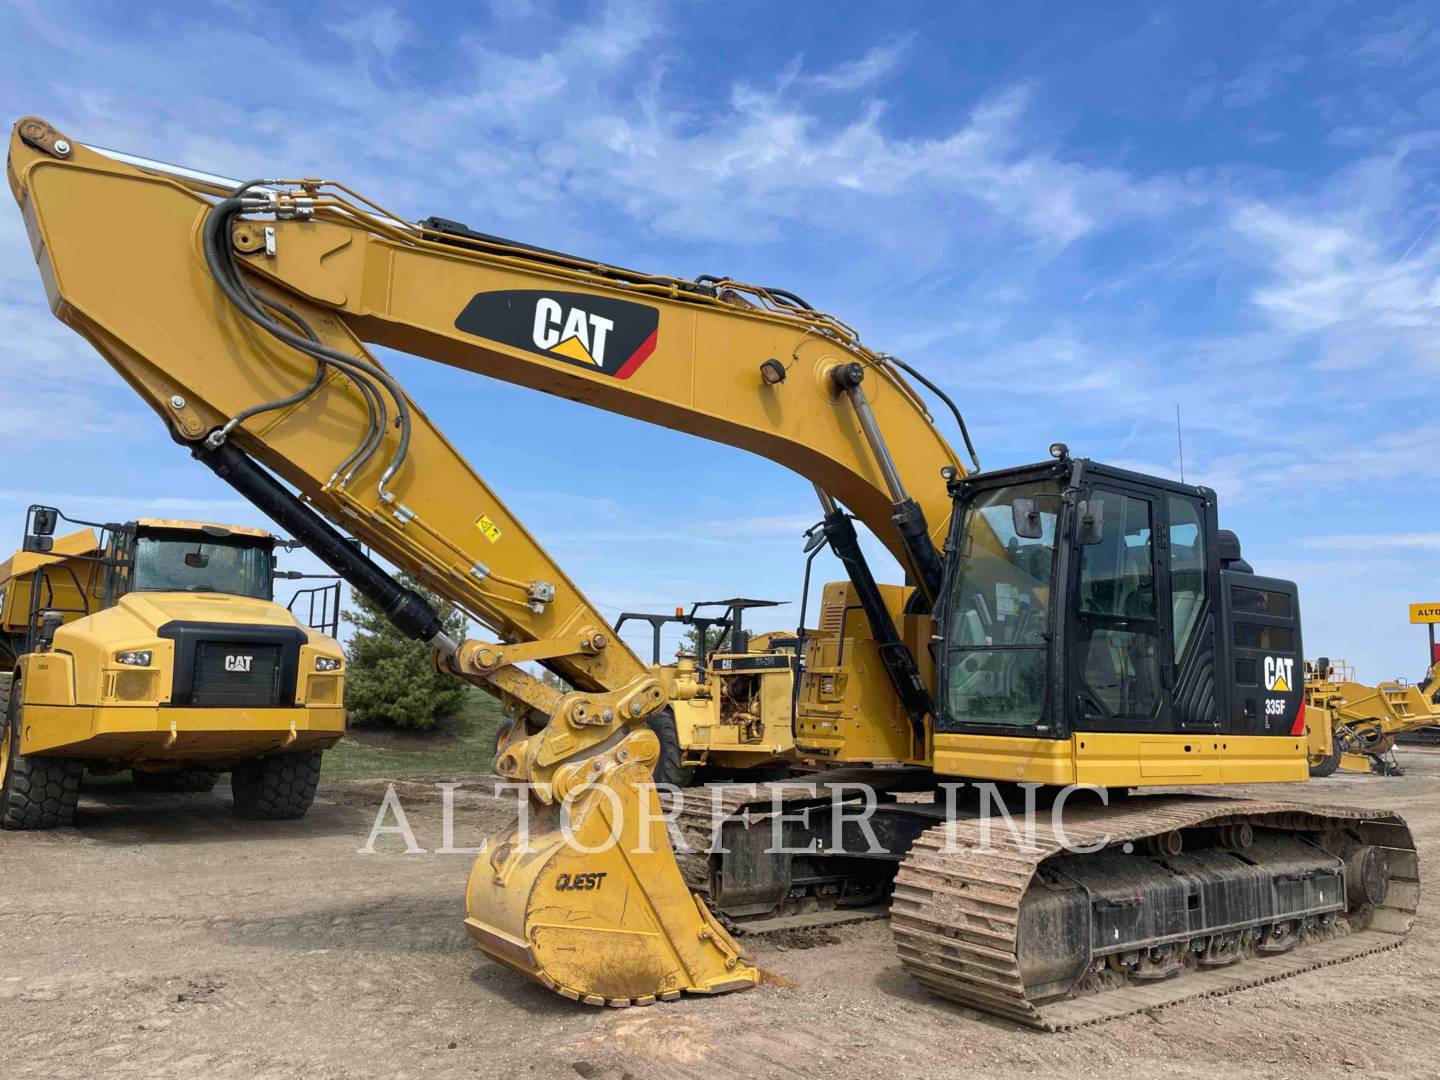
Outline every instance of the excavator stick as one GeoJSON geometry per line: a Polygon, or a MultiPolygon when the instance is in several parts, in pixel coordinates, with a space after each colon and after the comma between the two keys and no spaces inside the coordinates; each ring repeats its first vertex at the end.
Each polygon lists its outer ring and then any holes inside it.
{"type": "Polygon", "coordinates": [[[759,983],[759,972],[681,878],[650,774],[660,746],[652,732],[640,729],[588,762],[586,768],[558,774],[548,803],[533,798],[522,820],[475,861],[467,887],[467,931],[486,955],[537,980],[563,996],[586,1004],[622,1007],[678,998],[682,992],[712,994],[748,988],[759,983]]]}

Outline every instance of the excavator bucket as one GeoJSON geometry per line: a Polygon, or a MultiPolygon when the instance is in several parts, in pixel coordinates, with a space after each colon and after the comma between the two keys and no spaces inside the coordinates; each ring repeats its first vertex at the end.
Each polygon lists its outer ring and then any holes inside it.
{"type": "MultiPolygon", "coordinates": [[[[560,805],[563,784],[556,784],[557,801],[546,805],[533,796],[519,822],[474,862],[467,889],[467,929],[482,951],[494,959],[532,977],[561,995],[587,1004],[620,1007],[677,999],[683,992],[711,994],[752,987],[760,981],[759,972],[699,898],[690,893],[679,871],[646,761],[628,757],[623,748],[602,757],[581,790],[572,789],[568,809],[560,805]]],[[[626,743],[654,738],[646,731],[627,738],[626,743]]]]}

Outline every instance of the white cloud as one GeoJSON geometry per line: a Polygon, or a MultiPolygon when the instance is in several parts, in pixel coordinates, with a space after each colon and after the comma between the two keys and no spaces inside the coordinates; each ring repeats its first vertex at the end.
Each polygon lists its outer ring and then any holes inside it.
{"type": "Polygon", "coordinates": [[[1293,76],[1305,69],[1307,61],[1303,55],[1293,54],[1265,57],[1250,64],[1237,76],[1224,84],[1221,97],[1222,104],[1228,108],[1246,108],[1260,104],[1285,89],[1293,76]]]}
{"type": "Polygon", "coordinates": [[[1370,533],[1350,533],[1310,537],[1300,540],[1303,547],[1317,549],[1367,552],[1401,549],[1423,550],[1440,552],[1440,532],[1424,532],[1370,533]]]}
{"type": "Polygon", "coordinates": [[[836,65],[824,71],[805,77],[805,84],[818,90],[830,92],[850,92],[869,88],[887,77],[898,67],[913,39],[914,34],[906,34],[888,39],[870,48],[858,59],[836,65]]]}
{"type": "Polygon", "coordinates": [[[1351,58],[1363,64],[1378,65],[1405,64],[1416,58],[1427,46],[1434,44],[1435,34],[1432,22],[1418,6],[1372,20],[1367,33],[1361,36],[1348,51],[1351,58]]]}
{"type": "Polygon", "coordinates": [[[350,42],[358,49],[371,49],[382,58],[390,59],[398,49],[409,42],[413,36],[413,29],[409,22],[389,7],[361,13],[335,25],[335,32],[350,42]]]}
{"type": "Polygon", "coordinates": [[[1439,135],[1406,138],[1389,154],[1365,159],[1339,173],[1315,198],[1284,201],[1244,201],[1236,208],[1229,225],[1241,251],[1257,259],[1265,278],[1251,293],[1252,302],[1281,330],[1298,336],[1316,335],[1326,368],[1369,366],[1382,361],[1416,359],[1440,370],[1440,229],[1434,228],[1440,209],[1422,195],[1417,172],[1431,160],[1439,135]]]}

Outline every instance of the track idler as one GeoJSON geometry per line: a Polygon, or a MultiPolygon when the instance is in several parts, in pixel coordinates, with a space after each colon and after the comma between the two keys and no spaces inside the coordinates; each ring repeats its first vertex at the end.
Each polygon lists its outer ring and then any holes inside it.
{"type": "Polygon", "coordinates": [[[528,804],[528,836],[520,823],[506,835],[492,840],[473,865],[467,890],[467,930],[486,955],[537,980],[562,995],[591,1005],[645,1005],[691,993],[720,993],[757,985],[760,973],[682,880],[650,777],[660,749],[654,734],[644,728],[632,731],[600,754],[580,759],[557,771],[549,801],[532,794],[528,804]],[[561,820],[569,812],[569,837],[561,820]]]}

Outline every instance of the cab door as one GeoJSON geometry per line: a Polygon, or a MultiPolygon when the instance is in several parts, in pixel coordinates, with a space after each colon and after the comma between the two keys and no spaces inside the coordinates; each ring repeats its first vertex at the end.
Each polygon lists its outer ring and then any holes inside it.
{"type": "MultiPolygon", "coordinates": [[[[1219,781],[1219,751],[1212,724],[1207,719],[1200,734],[1194,711],[1176,709],[1177,685],[1202,648],[1196,630],[1204,623],[1194,606],[1193,543],[1177,552],[1172,536],[1167,492],[1098,477],[1086,495],[1088,507],[1100,507],[1103,525],[1098,541],[1078,547],[1072,603],[1075,618],[1070,651],[1070,680],[1077,761],[1082,779],[1115,786],[1219,781]]],[[[1193,541],[1202,530],[1198,523],[1175,536],[1193,541]]],[[[1175,513],[1189,518],[1183,505],[1175,513]]]]}
{"type": "Polygon", "coordinates": [[[1175,731],[1213,734],[1221,731],[1220,685],[1218,675],[1217,638],[1218,582],[1206,527],[1208,506],[1195,496],[1167,491],[1163,498],[1166,521],[1158,536],[1162,566],[1162,609],[1170,612],[1164,630],[1161,664],[1162,681],[1169,691],[1175,731]]]}
{"type": "Polygon", "coordinates": [[[1153,528],[1159,514],[1152,492],[1107,481],[1088,489],[1087,505],[1100,511],[1102,530],[1098,542],[1079,546],[1072,597],[1075,625],[1072,639],[1070,684],[1074,689],[1073,726],[1078,730],[1121,732],[1156,732],[1170,729],[1170,707],[1162,682],[1161,662],[1163,639],[1159,602],[1159,565],[1153,528]]]}

